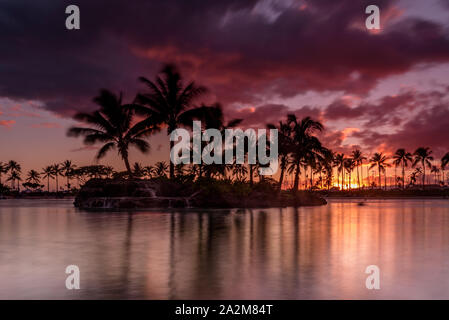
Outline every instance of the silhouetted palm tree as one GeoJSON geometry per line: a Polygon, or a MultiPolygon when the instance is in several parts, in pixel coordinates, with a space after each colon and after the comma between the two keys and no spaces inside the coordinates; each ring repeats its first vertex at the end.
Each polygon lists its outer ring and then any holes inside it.
{"type": "Polygon", "coordinates": [[[341,185],[341,189],[343,189],[344,179],[344,171],[345,159],[345,155],[342,153],[338,153],[340,154],[336,154],[334,160],[334,166],[337,167],[337,171],[339,174],[338,173],[337,185],[339,185],[339,178],[340,172],[342,176],[341,185]]]}
{"type": "MultiPolygon", "coordinates": [[[[359,172],[359,166],[363,165],[363,161],[367,159],[366,158],[359,149],[355,149],[352,153],[352,158],[354,161],[356,167],[357,173],[357,178],[359,190],[361,187],[361,182],[359,172]]],[[[362,181],[363,183],[363,170],[361,170],[362,181]]]]}
{"type": "Polygon", "coordinates": [[[349,177],[348,189],[351,189],[352,181],[352,172],[356,166],[356,164],[355,160],[351,157],[345,159],[344,166],[347,172],[348,172],[349,177]]]}
{"type": "MultiPolygon", "coordinates": [[[[151,81],[144,77],[140,77],[139,80],[148,86],[149,92],[142,94],[138,94],[136,102],[142,105],[135,109],[140,114],[146,116],[157,123],[162,123],[167,125],[167,132],[169,136],[175,129],[184,126],[191,127],[194,119],[202,118],[207,107],[194,107],[193,103],[207,92],[206,88],[201,86],[197,86],[194,82],[184,83],[180,74],[174,65],[166,65],[162,70],[160,75],[157,76],[155,81],[151,81]]],[[[174,165],[170,160],[170,178],[174,178],[174,165]]],[[[172,150],[175,141],[170,141],[170,150],[172,150]]]]}
{"type": "Polygon", "coordinates": [[[245,176],[247,175],[248,171],[247,167],[245,165],[241,164],[237,164],[233,166],[233,170],[232,172],[236,179],[241,182],[245,180],[245,176]]]}
{"type": "Polygon", "coordinates": [[[52,165],[53,174],[55,178],[56,182],[56,192],[60,192],[59,191],[58,177],[63,175],[63,171],[59,164],[56,164],[52,165]]]}
{"type": "Polygon", "coordinates": [[[101,90],[100,96],[94,98],[94,102],[102,108],[92,113],[78,113],[75,117],[76,120],[84,122],[92,126],[92,128],[73,127],[69,129],[67,134],[70,136],[84,136],[84,143],[87,145],[92,145],[98,142],[105,143],[98,152],[96,158],[100,159],[104,157],[109,150],[116,149],[124,162],[129,175],[132,176],[132,171],[128,159],[130,146],[134,146],[141,152],[146,153],[150,151],[150,146],[148,142],[143,139],[158,129],[148,118],[132,126],[133,116],[133,109],[134,105],[122,105],[122,95],[118,97],[109,91],[105,90],[101,90]]]}
{"type": "Polygon", "coordinates": [[[445,171],[444,171],[449,162],[449,152],[448,152],[442,157],[441,162],[441,166],[443,178],[443,184],[444,186],[446,182],[445,179],[445,171]]]}
{"type": "Polygon", "coordinates": [[[62,166],[61,169],[63,171],[63,175],[66,177],[67,181],[67,190],[70,190],[70,177],[74,176],[73,175],[73,172],[76,167],[76,166],[71,163],[73,162],[69,160],[65,160],[61,165],[62,166]]]}
{"type": "Polygon", "coordinates": [[[313,136],[315,132],[323,130],[323,126],[320,122],[313,120],[309,117],[306,117],[299,121],[294,113],[287,116],[287,124],[292,127],[292,158],[294,169],[294,183],[293,190],[297,191],[299,188],[299,178],[301,162],[311,158],[314,154],[318,154],[323,151],[323,147],[317,137],[313,136]]]}
{"type": "Polygon", "coordinates": [[[437,166],[433,165],[432,165],[431,169],[431,173],[434,173],[434,178],[435,184],[439,185],[439,179],[436,177],[439,176],[440,169],[437,166]]]}
{"type": "Polygon", "coordinates": [[[15,181],[17,181],[17,190],[20,191],[20,186],[19,181],[22,181],[20,173],[20,171],[14,171],[16,170],[12,171],[11,172],[7,180],[7,181],[11,181],[11,188],[14,189],[15,187],[15,181]]]}
{"type": "Polygon", "coordinates": [[[425,186],[426,166],[430,169],[432,165],[431,161],[433,160],[433,156],[431,156],[432,152],[429,147],[423,148],[425,147],[419,147],[414,153],[415,159],[414,157],[413,167],[415,167],[420,162],[423,170],[422,186],[423,190],[425,186]]]}
{"type": "Polygon", "coordinates": [[[154,172],[156,176],[161,177],[165,177],[168,169],[169,167],[165,161],[161,161],[163,162],[157,162],[154,166],[154,172]]]}
{"type": "Polygon", "coordinates": [[[43,178],[47,178],[47,183],[48,193],[50,192],[49,185],[50,178],[54,179],[53,166],[48,166],[44,168],[42,172],[43,176],[43,178]]]}
{"type": "Polygon", "coordinates": [[[396,166],[402,165],[402,184],[403,190],[405,187],[405,167],[407,167],[409,162],[412,162],[412,154],[408,152],[404,149],[402,148],[398,149],[397,149],[393,157],[394,160],[393,163],[396,166]]]}
{"type": "Polygon", "coordinates": [[[151,178],[153,175],[154,171],[154,167],[150,165],[148,166],[146,166],[142,169],[144,170],[144,174],[149,178],[151,178]]]}
{"type": "Polygon", "coordinates": [[[7,173],[8,169],[7,168],[7,164],[0,162],[0,186],[2,183],[2,174],[7,173]]]}
{"type": "Polygon", "coordinates": [[[137,162],[135,162],[133,166],[133,172],[134,176],[138,177],[142,177],[145,173],[145,171],[141,164],[137,162]]]}
{"type": "Polygon", "coordinates": [[[31,171],[28,171],[26,181],[30,183],[40,184],[40,175],[37,171],[33,170],[29,170],[31,171]]]}
{"type": "Polygon", "coordinates": [[[20,180],[16,178],[19,177],[20,178],[21,169],[21,165],[15,161],[13,160],[11,160],[7,163],[6,168],[6,172],[10,172],[10,175],[7,181],[11,181],[12,190],[13,188],[14,190],[15,182],[16,180],[20,181],[20,180]]]}
{"type": "Polygon", "coordinates": [[[381,190],[381,172],[386,171],[386,167],[387,165],[386,161],[389,159],[382,153],[375,153],[371,159],[370,160],[371,164],[370,169],[377,166],[378,170],[379,178],[379,187],[381,190]]]}
{"type": "Polygon", "coordinates": [[[274,125],[270,124],[267,125],[268,129],[278,129],[278,147],[279,165],[281,170],[280,175],[278,186],[279,190],[281,190],[284,178],[285,171],[287,168],[289,161],[290,154],[292,150],[292,127],[286,123],[280,121],[278,127],[274,125]]]}

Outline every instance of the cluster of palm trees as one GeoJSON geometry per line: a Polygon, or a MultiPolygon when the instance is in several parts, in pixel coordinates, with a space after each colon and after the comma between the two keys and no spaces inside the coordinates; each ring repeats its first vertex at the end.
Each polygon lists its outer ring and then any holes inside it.
{"type": "MultiPolygon", "coordinates": [[[[192,82],[185,83],[174,65],[166,65],[153,82],[143,77],[138,79],[147,87],[147,91],[137,94],[132,103],[127,104],[123,103],[122,95],[117,96],[104,89],[94,100],[100,109],[92,113],[78,113],[74,119],[87,123],[89,127],[71,127],[68,132],[69,136],[84,136],[84,144],[104,143],[97,154],[97,159],[101,159],[109,151],[115,149],[123,160],[129,176],[140,177],[152,177],[156,171],[159,176],[164,176],[167,166],[169,170],[169,179],[185,175],[201,177],[210,177],[245,181],[247,176],[251,186],[259,165],[202,165],[176,166],[172,163],[159,162],[155,167],[144,167],[137,163],[132,169],[129,163],[129,149],[132,145],[145,154],[151,149],[145,138],[165,127],[168,134],[180,127],[191,127],[193,119],[201,120],[205,128],[215,128],[221,131],[239,124],[242,119],[234,119],[225,125],[220,104],[210,106],[193,104],[206,93],[207,89],[192,82]]],[[[315,134],[323,130],[323,124],[308,117],[299,120],[294,114],[290,114],[285,122],[281,122],[277,125],[268,124],[267,128],[277,128],[279,133],[279,152],[280,174],[278,182],[279,188],[283,188],[286,175],[293,175],[292,189],[297,190],[301,188],[300,175],[304,174],[304,189],[333,187],[333,170],[337,168],[337,186],[341,189],[352,189],[352,174],[356,172],[358,189],[366,186],[363,176],[363,163],[368,160],[358,148],[347,158],[343,153],[334,153],[323,145],[315,134]]],[[[430,148],[418,148],[413,155],[400,148],[393,157],[395,167],[402,166],[402,178],[398,178],[396,183],[402,181],[402,187],[405,188],[405,169],[411,161],[413,167],[420,166],[410,178],[412,185],[422,170],[423,187],[425,183],[426,168],[436,175],[440,168],[431,165],[432,158],[430,148]]],[[[386,187],[386,169],[392,165],[388,163],[388,157],[382,153],[375,153],[368,161],[369,166],[366,179],[371,187],[382,186],[382,173],[384,176],[384,187],[386,187]],[[370,181],[369,170],[377,167],[378,181],[370,181]]],[[[439,167],[444,171],[448,157],[447,153],[439,167]]],[[[170,151],[175,143],[170,140],[170,151]]]]}
{"type": "MultiPolygon", "coordinates": [[[[194,179],[205,177],[242,182],[247,180],[252,185],[260,164],[237,164],[215,165],[195,164],[175,166],[171,161],[161,161],[152,166],[144,166],[137,162],[132,167],[129,162],[129,149],[134,146],[143,153],[149,153],[150,147],[147,137],[166,128],[169,136],[173,130],[182,127],[191,128],[193,120],[201,120],[204,129],[215,128],[222,132],[241,123],[243,119],[233,119],[225,124],[221,104],[203,105],[196,102],[207,93],[207,89],[192,82],[185,82],[175,66],[167,64],[153,82],[143,77],[138,79],[147,87],[146,91],[137,94],[132,103],[124,103],[122,93],[118,96],[107,90],[101,90],[99,96],[93,100],[100,108],[92,113],[77,113],[75,120],[86,123],[87,127],[73,127],[68,130],[67,135],[76,137],[83,136],[85,145],[103,144],[95,157],[99,160],[112,150],[116,150],[126,166],[126,172],[115,172],[111,167],[100,165],[77,167],[68,160],[62,163],[45,167],[41,173],[34,170],[28,172],[26,180],[27,187],[40,186],[40,179],[46,179],[48,192],[50,189],[50,180],[54,178],[57,192],[59,188],[59,177],[65,177],[68,191],[71,187],[71,179],[77,179],[79,184],[92,177],[119,177],[124,176],[138,178],[168,177],[172,179],[188,176],[194,179]]],[[[280,189],[313,189],[382,187],[382,174],[384,178],[384,188],[387,186],[387,167],[402,168],[402,177],[395,177],[396,186],[405,187],[405,169],[410,164],[416,169],[409,177],[410,185],[414,185],[420,175],[424,188],[427,169],[434,174],[434,179],[444,186],[445,178],[444,171],[449,162],[449,152],[443,157],[439,166],[432,164],[434,160],[430,148],[419,148],[412,154],[404,149],[398,149],[391,160],[382,152],[374,153],[369,159],[358,149],[353,150],[350,156],[346,156],[342,153],[335,153],[323,146],[317,135],[323,130],[323,124],[308,117],[299,120],[296,115],[290,113],[285,121],[280,121],[278,125],[268,124],[266,128],[278,130],[278,143],[280,172],[277,184],[280,189]],[[375,167],[379,179],[370,178],[370,171],[375,167]],[[363,166],[366,161],[367,174],[364,179],[363,166]],[[337,174],[337,181],[334,185],[334,169],[337,174]],[[292,177],[292,184],[288,182],[288,177],[292,177]],[[354,174],[357,182],[352,184],[354,174]]],[[[16,181],[18,190],[21,179],[21,167],[17,162],[11,161],[6,164],[0,163],[0,184],[3,173],[9,173],[8,180],[14,190],[16,181]]],[[[268,178],[259,175],[259,182],[268,178]]],[[[175,143],[170,140],[170,150],[175,143]]]]}
{"type": "MultiPolygon", "coordinates": [[[[59,190],[58,179],[59,175],[67,178],[67,189],[70,189],[70,180],[73,175],[73,171],[75,167],[70,160],[67,160],[62,163],[50,165],[44,168],[39,172],[33,169],[27,172],[27,175],[25,179],[26,182],[22,184],[25,188],[34,189],[39,189],[44,186],[40,184],[42,179],[47,179],[48,193],[50,190],[50,179],[56,179],[56,190],[59,190]]],[[[10,187],[11,189],[20,191],[20,181],[22,181],[22,172],[21,165],[13,160],[11,160],[6,163],[0,162],[0,184],[2,184],[2,174],[9,174],[6,181],[11,183],[10,187]]]]}

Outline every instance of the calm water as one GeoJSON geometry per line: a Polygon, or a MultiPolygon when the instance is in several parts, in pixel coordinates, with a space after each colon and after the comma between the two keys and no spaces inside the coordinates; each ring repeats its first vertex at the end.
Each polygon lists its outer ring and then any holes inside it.
{"type": "Polygon", "coordinates": [[[369,201],[366,206],[358,206],[356,201],[333,200],[328,206],[319,207],[237,211],[183,212],[92,213],[76,210],[68,200],[0,200],[0,299],[107,299],[322,299],[449,298],[449,200],[389,200],[369,201]],[[381,290],[370,291],[365,288],[365,268],[369,265],[378,265],[381,272],[381,290]],[[81,290],[66,290],[65,285],[65,267],[72,264],[79,266],[81,273],[81,290]]]}

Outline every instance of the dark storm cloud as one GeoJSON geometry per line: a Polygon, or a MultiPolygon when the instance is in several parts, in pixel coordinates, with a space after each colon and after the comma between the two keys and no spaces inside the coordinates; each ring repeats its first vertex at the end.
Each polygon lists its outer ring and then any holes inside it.
{"type": "MultiPolygon", "coordinates": [[[[201,1],[197,0],[131,1],[75,1],[81,10],[81,31],[69,31],[65,29],[65,7],[73,2],[50,0],[32,1],[9,0],[1,2],[0,17],[0,95],[17,99],[36,99],[44,102],[47,108],[60,113],[86,107],[90,99],[103,87],[125,91],[125,98],[131,99],[138,88],[136,78],[141,75],[152,78],[162,62],[173,61],[179,64],[186,75],[210,87],[220,101],[227,103],[234,102],[263,103],[264,98],[274,94],[287,97],[309,90],[366,93],[382,78],[407,71],[419,64],[449,61],[449,41],[443,27],[433,22],[416,19],[406,19],[378,34],[371,34],[363,29],[365,16],[364,10],[370,1],[324,0],[298,1],[291,4],[270,6],[267,0],[264,6],[254,0],[201,1]]],[[[393,8],[395,1],[377,0],[382,12],[387,12],[393,8]]]]}

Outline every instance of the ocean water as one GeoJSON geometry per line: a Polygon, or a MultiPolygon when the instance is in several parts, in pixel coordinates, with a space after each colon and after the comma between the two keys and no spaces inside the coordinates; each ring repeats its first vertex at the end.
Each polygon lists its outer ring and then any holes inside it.
{"type": "Polygon", "coordinates": [[[359,206],[357,200],[331,200],[327,206],[277,209],[177,211],[101,212],[86,212],[74,208],[71,200],[0,200],[0,299],[449,299],[449,200],[368,200],[365,206],[359,206]],[[80,290],[67,290],[65,283],[68,276],[65,272],[68,265],[77,265],[80,271],[80,290]],[[366,289],[366,269],[371,264],[379,267],[380,290],[366,289]]]}

